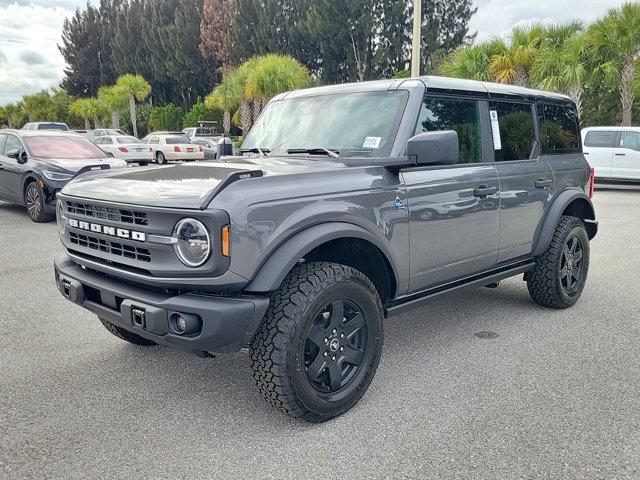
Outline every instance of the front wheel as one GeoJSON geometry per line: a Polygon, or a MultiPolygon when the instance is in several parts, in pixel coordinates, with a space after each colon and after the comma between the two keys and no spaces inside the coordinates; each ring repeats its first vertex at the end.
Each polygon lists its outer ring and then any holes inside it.
{"type": "Polygon", "coordinates": [[[25,205],[29,216],[33,222],[38,223],[47,222],[53,220],[54,216],[46,213],[44,200],[45,196],[43,190],[40,186],[37,181],[33,181],[28,184],[25,190],[25,205]]]}
{"type": "Polygon", "coordinates": [[[575,304],[580,297],[586,282],[588,272],[590,251],[589,240],[584,224],[580,219],[570,216],[562,216],[553,235],[551,242],[543,254],[537,258],[535,268],[526,274],[527,285],[530,295],[535,302],[543,306],[559,309],[567,308],[575,304]]]}
{"type": "Polygon", "coordinates": [[[158,152],[156,155],[156,162],[161,165],[163,165],[167,163],[165,155],[161,152],[158,152]]]}
{"type": "Polygon", "coordinates": [[[354,406],[367,389],[376,371],[380,358],[383,344],[382,305],[376,289],[366,276],[353,268],[333,263],[314,262],[295,266],[278,291],[274,292],[264,320],[251,345],[252,366],[257,387],[268,403],[295,417],[313,422],[322,422],[342,414],[354,406]]]}

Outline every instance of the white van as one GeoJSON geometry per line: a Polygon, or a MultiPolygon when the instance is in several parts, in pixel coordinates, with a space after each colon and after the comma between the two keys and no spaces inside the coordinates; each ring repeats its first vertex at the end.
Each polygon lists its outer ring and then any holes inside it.
{"type": "Polygon", "coordinates": [[[583,151],[587,160],[595,170],[596,179],[607,180],[631,180],[640,181],[640,127],[590,127],[582,130],[583,151]]]}

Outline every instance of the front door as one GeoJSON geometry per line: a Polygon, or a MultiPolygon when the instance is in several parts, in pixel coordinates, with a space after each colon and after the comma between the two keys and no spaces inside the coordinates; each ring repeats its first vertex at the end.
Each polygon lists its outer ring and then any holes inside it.
{"type": "Polygon", "coordinates": [[[640,132],[634,131],[620,131],[619,143],[614,150],[612,165],[612,177],[615,178],[630,180],[640,180],[640,132]]]}
{"type": "Polygon", "coordinates": [[[591,130],[586,133],[584,140],[584,153],[585,157],[589,163],[594,169],[596,178],[612,178],[612,168],[613,152],[617,139],[618,132],[611,130],[591,130]]]}
{"type": "Polygon", "coordinates": [[[553,174],[549,164],[541,152],[537,138],[534,116],[535,110],[533,104],[527,102],[511,101],[491,101],[489,107],[493,126],[495,167],[498,175],[500,187],[500,239],[498,263],[505,262],[530,253],[537,230],[543,219],[555,192],[553,174]]]}
{"type": "Polygon", "coordinates": [[[21,179],[25,168],[19,163],[17,159],[8,157],[7,153],[14,150],[24,151],[24,148],[20,140],[14,135],[7,133],[4,148],[0,156],[0,164],[2,168],[0,171],[0,188],[4,199],[19,203],[23,202],[21,179]]]}
{"type": "Polygon", "coordinates": [[[470,275],[494,267],[497,258],[499,220],[498,179],[492,163],[483,163],[483,137],[487,139],[487,130],[482,128],[481,118],[486,114],[486,103],[478,100],[431,96],[425,96],[416,129],[416,134],[427,131],[454,130],[458,133],[460,146],[459,164],[451,166],[430,166],[407,169],[401,173],[407,189],[410,226],[410,291],[416,291],[470,275]]]}

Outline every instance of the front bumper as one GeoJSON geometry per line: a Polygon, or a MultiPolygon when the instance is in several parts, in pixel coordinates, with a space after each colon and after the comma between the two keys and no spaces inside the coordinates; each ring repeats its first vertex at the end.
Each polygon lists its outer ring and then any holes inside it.
{"type": "Polygon", "coordinates": [[[81,267],[65,255],[56,258],[54,265],[56,285],[65,298],[87,309],[117,326],[160,344],[184,350],[196,352],[229,353],[248,346],[267,309],[269,302],[267,297],[243,295],[231,296],[217,296],[193,293],[170,294],[136,285],[81,267]],[[172,320],[176,314],[197,316],[200,329],[195,333],[188,335],[179,335],[172,326],[172,320]]]}

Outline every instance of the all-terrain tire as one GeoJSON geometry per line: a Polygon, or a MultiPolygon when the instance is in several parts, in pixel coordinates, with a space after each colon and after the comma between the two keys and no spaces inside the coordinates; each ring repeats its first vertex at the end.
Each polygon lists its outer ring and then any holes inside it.
{"type": "Polygon", "coordinates": [[[141,346],[152,346],[157,344],[152,341],[133,333],[128,331],[109,322],[105,318],[99,318],[104,327],[111,333],[117,337],[130,343],[141,346]]]}
{"type": "MultiPolygon", "coordinates": [[[[559,221],[549,245],[545,251],[537,258],[535,268],[527,273],[525,277],[531,298],[539,305],[557,309],[565,309],[575,304],[581,295],[587,278],[589,263],[589,240],[584,224],[580,219],[570,216],[562,216],[559,221]],[[581,246],[581,259],[579,264],[580,278],[572,289],[568,290],[563,283],[566,275],[563,269],[568,265],[563,253],[568,245],[576,237],[581,246]]],[[[572,260],[569,264],[573,267],[576,262],[572,260]]]]}
{"type": "MultiPolygon", "coordinates": [[[[382,320],[383,316],[381,300],[372,282],[361,272],[348,266],[325,262],[311,262],[296,265],[283,282],[280,288],[271,295],[269,308],[251,346],[252,370],[258,389],[269,404],[294,417],[312,422],[322,422],[340,415],[354,406],[368,388],[379,363],[383,342],[382,320]],[[318,319],[322,320],[327,302],[332,305],[339,303],[357,305],[364,317],[361,337],[366,339],[362,352],[362,361],[350,380],[333,393],[320,391],[309,378],[307,362],[310,329],[317,328],[318,319]]],[[[352,345],[346,343],[351,335],[342,340],[339,332],[327,330],[330,339],[347,349],[352,345]]],[[[340,363],[340,373],[351,368],[348,363],[340,363]]],[[[340,315],[340,321],[347,321],[346,316],[340,315]]],[[[320,350],[315,358],[322,360],[320,350]]],[[[328,374],[328,364],[322,374],[328,374]]],[[[331,362],[331,352],[326,361],[331,362]]]]}

